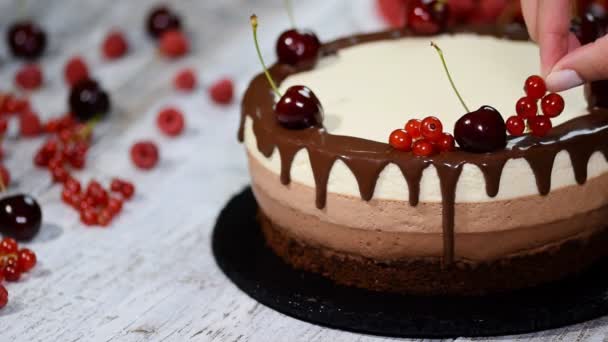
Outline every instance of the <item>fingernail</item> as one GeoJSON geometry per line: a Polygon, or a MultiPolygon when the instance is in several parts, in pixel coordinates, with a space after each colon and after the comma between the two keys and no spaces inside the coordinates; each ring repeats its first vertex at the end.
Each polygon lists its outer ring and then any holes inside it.
{"type": "Polygon", "coordinates": [[[547,86],[550,90],[555,91],[561,91],[576,87],[584,84],[584,81],[575,70],[560,70],[558,71],[554,71],[549,74],[546,79],[547,86]]]}

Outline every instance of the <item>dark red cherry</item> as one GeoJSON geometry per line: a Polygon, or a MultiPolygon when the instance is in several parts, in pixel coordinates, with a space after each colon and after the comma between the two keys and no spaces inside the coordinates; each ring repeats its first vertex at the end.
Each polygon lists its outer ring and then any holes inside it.
{"type": "Polygon", "coordinates": [[[34,59],[40,57],[44,52],[46,45],[46,34],[41,28],[34,23],[29,21],[23,21],[13,24],[9,29],[7,35],[7,39],[9,47],[13,55],[16,57],[27,59],[34,59]]]}
{"type": "Polygon", "coordinates": [[[27,241],[32,239],[39,232],[42,221],[42,212],[40,206],[34,198],[28,195],[17,195],[6,197],[0,200],[0,234],[11,237],[21,241],[27,241]]]}
{"type": "Polygon", "coordinates": [[[302,129],[321,125],[323,120],[323,109],[320,102],[314,93],[308,87],[302,86],[291,86],[284,94],[276,105],[275,109],[277,116],[277,121],[284,127],[290,129],[302,129]]]}
{"type": "Polygon", "coordinates": [[[181,21],[179,17],[172,11],[168,8],[164,6],[159,6],[151,11],[148,17],[147,22],[147,28],[148,32],[151,36],[155,38],[159,38],[162,34],[168,31],[179,30],[181,27],[181,21]]]}
{"type": "Polygon", "coordinates": [[[309,31],[303,31],[292,29],[282,33],[278,39],[276,47],[279,63],[294,65],[302,63],[314,63],[318,57],[321,45],[320,41],[316,35],[309,31]]]}
{"type": "Polygon", "coordinates": [[[407,26],[413,31],[418,34],[425,35],[432,35],[444,31],[447,26],[449,15],[449,6],[445,0],[415,0],[408,6],[407,13],[407,26]]]}
{"type": "Polygon", "coordinates": [[[454,132],[454,136],[461,149],[469,152],[478,153],[484,153],[491,152],[502,149],[506,146],[507,138],[505,121],[499,112],[491,106],[482,106],[479,110],[463,115],[456,123],[454,132]]]}
{"type": "Polygon", "coordinates": [[[110,100],[108,95],[100,86],[96,81],[89,79],[84,79],[75,84],[71,91],[69,98],[69,104],[72,115],[80,121],[85,122],[97,116],[103,116],[109,112],[110,108],[110,100]]]}
{"type": "Polygon", "coordinates": [[[606,12],[602,6],[598,4],[591,4],[581,16],[580,19],[573,24],[573,30],[579,41],[583,45],[591,43],[603,36],[607,33],[608,16],[607,16],[606,12]]]}

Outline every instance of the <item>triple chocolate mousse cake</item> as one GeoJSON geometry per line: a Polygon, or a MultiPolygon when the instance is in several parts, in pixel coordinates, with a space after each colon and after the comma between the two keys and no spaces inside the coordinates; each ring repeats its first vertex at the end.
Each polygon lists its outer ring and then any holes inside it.
{"type": "Polygon", "coordinates": [[[294,268],[318,273],[340,284],[380,291],[429,295],[446,294],[473,295],[524,288],[552,281],[579,272],[608,253],[608,110],[589,107],[582,88],[547,96],[541,78],[528,78],[527,96],[522,89],[525,79],[539,72],[538,47],[523,36],[491,30],[467,30],[420,37],[406,29],[349,37],[319,46],[319,60],[290,64],[280,62],[269,69],[269,75],[280,87],[275,92],[263,73],[254,78],[244,96],[239,137],[247,149],[253,191],[259,206],[259,218],[268,246],[294,268]],[[464,100],[455,94],[431,40],[444,51],[451,76],[464,100]],[[444,128],[447,148],[433,134],[438,125],[444,128]],[[284,108],[291,103],[291,111],[304,110],[315,112],[305,119],[284,108]],[[466,116],[461,101],[480,109],[466,116]],[[414,120],[435,116],[430,125],[414,120]]]}

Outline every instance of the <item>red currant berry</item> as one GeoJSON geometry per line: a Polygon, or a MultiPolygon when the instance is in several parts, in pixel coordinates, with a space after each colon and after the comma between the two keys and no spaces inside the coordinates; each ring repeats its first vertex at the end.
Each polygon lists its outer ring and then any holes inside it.
{"type": "Polygon", "coordinates": [[[121,192],[121,190],[125,181],[122,180],[118,178],[113,178],[110,185],[110,190],[114,192],[121,192]]]}
{"type": "Polygon", "coordinates": [[[224,78],[214,83],[209,90],[209,93],[212,100],[217,104],[223,105],[227,105],[231,103],[233,98],[234,92],[234,86],[232,80],[227,78],[224,78]]]}
{"type": "Polygon", "coordinates": [[[75,56],[69,60],[64,68],[64,77],[67,84],[71,87],[78,83],[80,81],[89,78],[89,73],[88,68],[83,58],[79,56],[75,56]]]}
{"type": "Polygon", "coordinates": [[[557,117],[563,112],[565,105],[564,100],[562,96],[556,93],[551,93],[542,98],[541,107],[544,114],[545,115],[551,118],[557,117]]]}
{"type": "Polygon", "coordinates": [[[412,138],[413,139],[419,139],[421,136],[421,121],[416,119],[412,119],[407,122],[405,126],[405,130],[412,138]]]}
{"type": "Polygon", "coordinates": [[[162,34],[159,45],[161,53],[167,57],[172,58],[177,58],[182,56],[186,54],[189,50],[190,44],[185,34],[182,31],[172,30],[166,32],[162,34]]]}
{"type": "Polygon", "coordinates": [[[170,107],[164,109],[158,114],[157,121],[157,125],[162,132],[167,135],[173,137],[177,136],[181,134],[184,128],[184,116],[180,111],[175,108],[170,107]]]}
{"type": "MultiPolygon", "coordinates": [[[[4,286],[0,284],[0,309],[4,308],[8,303],[8,292],[4,286]]],[[[3,275],[2,276],[3,278],[3,275]]]]}
{"type": "Polygon", "coordinates": [[[100,211],[100,212],[97,220],[99,225],[103,227],[105,227],[109,226],[113,218],[113,216],[111,212],[107,209],[104,209],[100,211]]]}
{"type": "Polygon", "coordinates": [[[123,204],[122,200],[119,199],[114,197],[112,197],[108,200],[107,209],[113,214],[111,215],[115,215],[121,212],[123,204]]]}
{"type": "Polygon", "coordinates": [[[19,114],[20,131],[21,135],[27,137],[31,137],[39,135],[42,131],[42,125],[39,116],[35,113],[30,111],[26,111],[19,114]]]}
{"type": "Polygon", "coordinates": [[[98,214],[96,210],[97,209],[91,208],[90,207],[82,210],[81,211],[81,222],[88,226],[92,226],[98,223],[98,214]]]}
{"type": "Polygon", "coordinates": [[[537,115],[538,109],[537,102],[533,99],[528,97],[524,97],[517,101],[516,108],[516,113],[524,119],[528,119],[533,117],[537,115]]]}
{"type": "Polygon", "coordinates": [[[158,162],[159,158],[159,152],[156,144],[150,141],[142,141],[133,145],[131,149],[131,156],[132,160],[137,167],[143,170],[149,170],[155,167],[158,162]]]}
{"type": "Polygon", "coordinates": [[[539,137],[543,137],[547,135],[552,128],[552,122],[548,116],[536,116],[528,120],[531,131],[533,135],[539,137]]]}
{"type": "Polygon", "coordinates": [[[102,52],[105,57],[110,60],[117,59],[125,55],[128,49],[128,44],[125,37],[123,33],[119,31],[111,31],[106,37],[102,45],[102,52]]]}
{"type": "Polygon", "coordinates": [[[62,192],[62,201],[67,204],[71,206],[74,206],[74,201],[73,203],[74,197],[74,192],[66,188],[64,188],[62,192]]]}
{"type": "Polygon", "coordinates": [[[187,91],[187,92],[191,91],[196,87],[197,83],[196,75],[193,69],[184,69],[178,73],[175,77],[173,82],[176,89],[182,91],[187,91]]]}
{"type": "Polygon", "coordinates": [[[18,244],[16,240],[7,236],[0,241],[0,256],[4,255],[13,254],[17,253],[18,249],[18,244]]]}
{"type": "Polygon", "coordinates": [[[45,151],[40,150],[35,154],[34,159],[34,164],[39,167],[47,167],[50,159],[46,153],[43,152],[45,151]]]}
{"type": "Polygon", "coordinates": [[[512,116],[507,120],[506,124],[507,130],[511,136],[519,136],[523,135],[524,131],[525,131],[526,125],[523,119],[519,116],[512,116]]]}
{"type": "Polygon", "coordinates": [[[132,183],[126,182],[124,184],[123,182],[121,189],[121,193],[125,199],[129,199],[132,198],[135,192],[135,187],[132,183]]]}
{"type": "Polygon", "coordinates": [[[532,99],[537,100],[541,99],[546,93],[547,89],[546,85],[544,81],[540,76],[535,75],[528,78],[525,83],[524,89],[528,97],[532,99]]]}
{"type": "Polygon", "coordinates": [[[67,180],[70,175],[67,170],[63,167],[62,166],[60,167],[56,167],[51,169],[51,173],[53,178],[53,181],[59,183],[63,183],[67,180]]]}
{"type": "Polygon", "coordinates": [[[31,270],[35,266],[37,262],[37,258],[35,253],[29,249],[25,248],[21,249],[18,253],[18,269],[22,272],[27,272],[31,270]]]}
{"type": "Polygon", "coordinates": [[[421,125],[421,129],[420,129],[422,137],[430,140],[431,141],[435,141],[442,137],[443,129],[442,123],[438,118],[434,117],[427,117],[422,121],[421,125]]]}
{"type": "Polygon", "coordinates": [[[7,131],[8,127],[8,120],[4,118],[0,118],[0,135],[5,135],[7,131]]]}
{"type": "Polygon", "coordinates": [[[424,139],[422,139],[415,142],[414,142],[412,150],[413,150],[414,155],[423,157],[427,157],[431,156],[435,153],[435,149],[432,143],[424,139]]]}
{"type": "Polygon", "coordinates": [[[16,265],[14,266],[6,266],[3,271],[5,279],[10,282],[18,282],[21,276],[21,273],[16,265]]]}
{"type": "Polygon", "coordinates": [[[451,152],[455,150],[456,149],[454,137],[451,134],[447,133],[443,133],[441,137],[436,141],[436,145],[441,152],[451,152]]]}
{"type": "Polygon", "coordinates": [[[21,88],[25,90],[33,90],[39,88],[42,84],[43,80],[43,76],[42,71],[38,65],[33,64],[23,66],[16,74],[15,77],[15,84],[21,88]]]}
{"type": "Polygon", "coordinates": [[[401,151],[407,152],[411,151],[412,147],[412,138],[404,129],[399,129],[392,132],[389,138],[389,144],[395,149],[401,151]]]}

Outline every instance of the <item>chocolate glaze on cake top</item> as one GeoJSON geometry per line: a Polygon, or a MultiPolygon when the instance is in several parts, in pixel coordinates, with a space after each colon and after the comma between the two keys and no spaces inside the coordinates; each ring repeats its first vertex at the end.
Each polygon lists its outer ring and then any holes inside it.
{"type": "MultiPolygon", "coordinates": [[[[328,177],[335,162],[341,159],[352,172],[358,184],[361,197],[365,202],[372,199],[378,178],[383,169],[390,163],[398,165],[409,187],[409,203],[415,207],[419,201],[421,179],[424,170],[431,165],[436,168],[439,178],[442,198],[443,236],[444,244],[443,261],[447,266],[454,261],[454,227],[456,187],[464,164],[475,164],[484,174],[487,196],[494,197],[498,194],[502,171],[507,161],[511,159],[524,158],[533,170],[539,194],[546,195],[550,192],[553,164],[557,154],[564,149],[569,153],[577,183],[584,184],[587,180],[587,166],[592,154],[600,150],[608,160],[608,109],[591,108],[588,114],[571,120],[554,128],[548,135],[542,138],[527,136],[510,139],[506,149],[492,153],[476,154],[463,151],[457,151],[424,158],[394,150],[387,144],[354,137],[333,135],[321,127],[315,127],[294,131],[281,127],[277,122],[274,111],[275,97],[265,77],[261,73],[252,82],[243,99],[241,123],[238,137],[241,142],[244,138],[244,126],[246,117],[251,117],[259,151],[266,157],[270,157],[276,147],[281,157],[281,182],[286,185],[290,183],[290,173],[294,157],[302,148],[308,151],[315,182],[317,208],[324,209],[326,202],[328,177]]],[[[340,49],[367,42],[407,37],[412,34],[405,30],[392,30],[373,34],[358,35],[328,43],[323,46],[324,55],[329,55],[340,49]]],[[[272,76],[279,84],[290,75],[306,70],[307,66],[295,67],[284,65],[275,65],[269,70],[272,76]]],[[[471,31],[483,35],[491,35],[507,39],[526,40],[528,35],[520,31],[506,32],[483,28],[471,31]]],[[[599,94],[588,88],[588,94],[595,104],[607,102],[608,94],[599,94]]]]}

